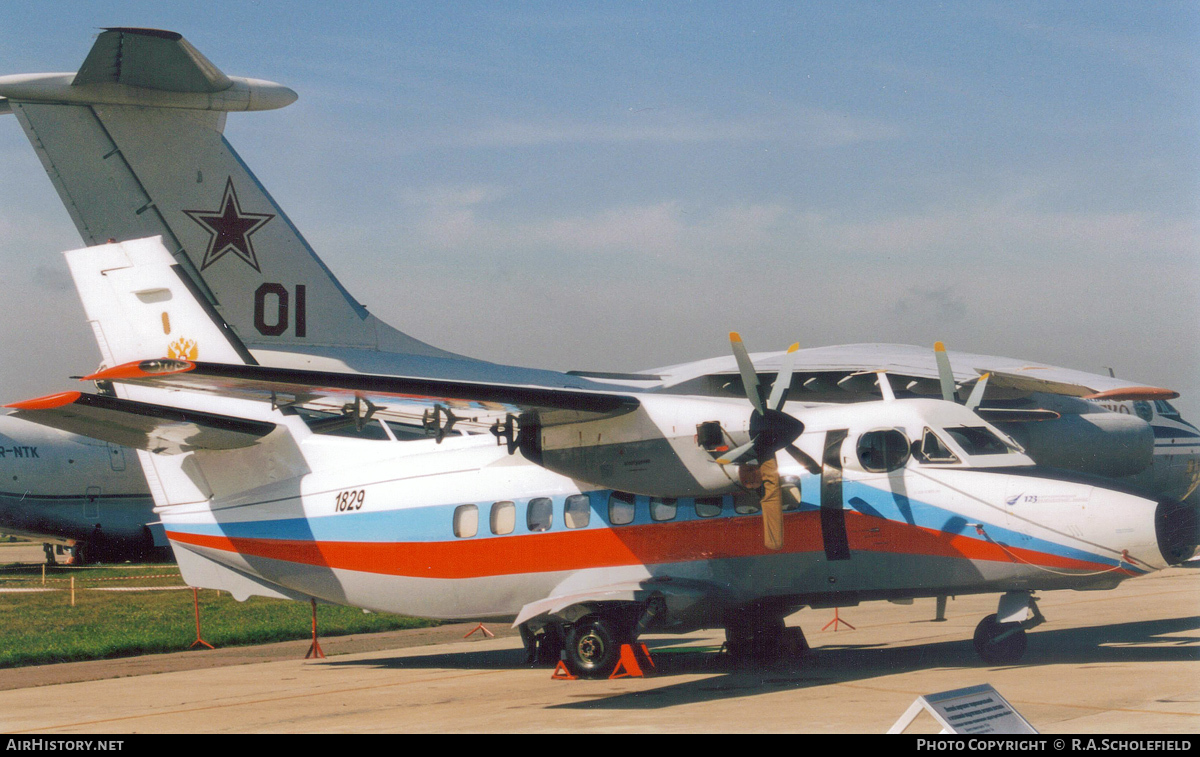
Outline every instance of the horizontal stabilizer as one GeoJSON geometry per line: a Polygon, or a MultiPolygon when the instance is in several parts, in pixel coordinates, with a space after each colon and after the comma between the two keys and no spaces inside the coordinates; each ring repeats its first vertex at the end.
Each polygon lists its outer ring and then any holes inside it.
{"type": "Polygon", "coordinates": [[[102,83],[111,83],[176,92],[192,92],[213,93],[232,87],[232,81],[178,33],[153,29],[109,28],[99,35],[73,82],[75,86],[102,83]]]}
{"type": "Polygon", "coordinates": [[[195,450],[228,450],[252,446],[276,428],[274,423],[253,420],[78,392],[64,392],[59,394],[9,405],[15,411],[13,415],[42,425],[128,447],[163,454],[179,454],[195,450]]]}
{"type": "Polygon", "coordinates": [[[287,106],[297,99],[296,92],[282,85],[262,80],[227,76],[178,33],[153,29],[111,28],[101,33],[77,73],[25,74],[0,77],[0,95],[20,104],[39,103],[94,105],[103,104],[226,112],[269,110],[287,106]]]}
{"type": "Polygon", "coordinates": [[[119,365],[84,378],[89,380],[211,393],[224,397],[270,402],[274,406],[305,404],[319,400],[352,403],[363,400],[378,406],[467,402],[480,409],[516,413],[538,410],[545,425],[623,414],[637,409],[642,403],[631,395],[566,388],[555,388],[384,375],[358,374],[178,360],[157,359],[119,365]]]}

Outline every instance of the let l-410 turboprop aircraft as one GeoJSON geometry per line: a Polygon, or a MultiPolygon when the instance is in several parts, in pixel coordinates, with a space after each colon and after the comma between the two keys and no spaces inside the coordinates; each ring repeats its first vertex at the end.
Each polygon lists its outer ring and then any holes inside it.
{"type": "Polygon", "coordinates": [[[558,655],[579,675],[605,675],[616,665],[618,648],[643,632],[725,627],[731,649],[777,648],[784,634],[783,617],[800,608],[844,605],[862,601],[1000,591],[999,610],[979,623],[974,641],[985,661],[1013,661],[1025,652],[1025,629],[1044,621],[1030,592],[1045,589],[1101,589],[1191,557],[1198,541],[1197,512],[1177,501],[1040,470],[1012,441],[967,406],[939,399],[897,399],[883,373],[876,376],[883,400],[785,409],[792,368],[786,357],[770,390],[762,387],[739,337],[731,341],[750,400],[319,371],[254,365],[220,317],[199,298],[160,238],[79,249],[66,257],[109,368],[85,378],[114,383],[116,397],[70,392],[12,405],[20,418],[138,448],[159,512],[187,583],[234,593],[318,600],[437,618],[509,618],[526,630],[532,655],[558,655]],[[401,442],[331,437],[313,433],[302,413],[337,404],[357,423],[403,421],[431,406],[440,429],[468,416],[477,424],[490,418],[505,447],[480,434],[401,442]],[[167,322],[192,336],[212,362],[159,358],[173,336],[160,326],[167,322]]]}

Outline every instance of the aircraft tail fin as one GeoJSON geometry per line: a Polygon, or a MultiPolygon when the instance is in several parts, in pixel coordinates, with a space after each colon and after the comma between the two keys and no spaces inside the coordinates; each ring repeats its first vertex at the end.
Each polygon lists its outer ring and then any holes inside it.
{"type": "MultiPolygon", "coordinates": [[[[277,597],[304,598],[259,576],[226,541],[223,530],[230,511],[243,518],[249,493],[261,494],[260,502],[298,502],[299,481],[311,471],[300,443],[312,433],[300,417],[263,402],[116,382],[99,394],[66,392],[10,406],[20,418],[135,448],[162,523],[188,584],[227,590],[242,598],[255,594],[277,597]]],[[[170,370],[200,357],[226,364],[253,363],[254,358],[194,285],[159,237],[80,249],[66,253],[66,259],[104,360],[110,365],[132,363],[128,370],[153,371],[170,370]]],[[[101,375],[85,376],[102,384],[101,375]]]]}
{"type": "MultiPolygon", "coordinates": [[[[114,391],[125,404],[92,399],[85,408],[76,397],[43,412],[70,413],[76,431],[86,434],[97,418],[151,441],[137,446],[157,506],[203,501],[301,474],[308,466],[292,435],[307,432],[264,403],[149,387],[115,384],[114,391]],[[184,454],[151,455],[144,450],[161,448],[184,454]],[[185,411],[179,418],[167,411],[173,409],[185,411]],[[242,450],[233,456],[227,450],[242,450]]],[[[141,366],[199,359],[228,364],[256,364],[252,355],[205,300],[158,237],[79,249],[65,254],[90,325],[107,366],[150,361],[141,366]]]]}
{"type": "Polygon", "coordinates": [[[345,290],[223,136],[227,112],[285,107],[297,98],[291,89],[271,82],[227,76],[177,33],[146,29],[116,28],[101,32],[78,73],[0,76],[0,112],[14,112],[87,245],[157,236],[211,304],[248,348],[303,351],[307,348],[346,347],[442,357],[457,357],[399,332],[373,316],[345,290]]]}
{"type": "Polygon", "coordinates": [[[88,320],[107,366],[160,357],[179,360],[205,359],[224,363],[257,364],[244,344],[196,288],[195,284],[164,245],[161,236],[80,249],[65,254],[88,320]]]}

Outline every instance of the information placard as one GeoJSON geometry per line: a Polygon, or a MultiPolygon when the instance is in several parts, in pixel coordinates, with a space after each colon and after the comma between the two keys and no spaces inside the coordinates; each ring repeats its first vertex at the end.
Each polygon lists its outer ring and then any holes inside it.
{"type": "Polygon", "coordinates": [[[1035,734],[1039,733],[989,684],[920,696],[887,733],[902,733],[912,722],[922,710],[928,711],[942,726],[944,733],[963,734],[1035,734]]]}

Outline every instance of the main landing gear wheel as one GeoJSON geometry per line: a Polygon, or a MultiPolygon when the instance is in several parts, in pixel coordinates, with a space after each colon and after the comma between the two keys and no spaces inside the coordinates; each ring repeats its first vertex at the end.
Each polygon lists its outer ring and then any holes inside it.
{"type": "Polygon", "coordinates": [[[995,613],[984,618],[978,625],[974,634],[974,643],[976,651],[983,660],[990,664],[1012,664],[1020,660],[1027,648],[1026,632],[1020,623],[1000,623],[995,613]]]}
{"type": "Polygon", "coordinates": [[[599,616],[588,616],[573,624],[567,635],[563,655],[567,668],[575,675],[585,678],[598,678],[607,677],[615,668],[620,657],[621,643],[629,643],[628,634],[624,634],[619,631],[616,623],[611,619],[599,616]]]}

